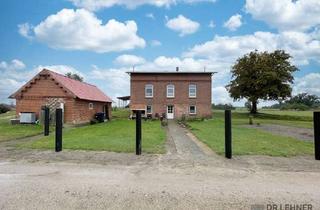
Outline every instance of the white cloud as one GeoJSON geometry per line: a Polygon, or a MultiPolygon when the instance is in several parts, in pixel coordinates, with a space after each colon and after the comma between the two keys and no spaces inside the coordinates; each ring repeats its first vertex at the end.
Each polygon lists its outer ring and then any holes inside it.
{"type": "Polygon", "coordinates": [[[41,42],[45,43],[51,47],[56,49],[73,50],[86,50],[100,53],[130,50],[136,48],[141,48],[145,46],[145,41],[136,34],[138,29],[135,21],[126,21],[125,23],[119,22],[113,19],[110,20],[105,24],[92,13],[86,10],[82,9],[75,10],[71,9],[63,9],[57,13],[49,16],[33,29],[34,34],[34,38],[41,42]]]}
{"type": "Polygon", "coordinates": [[[146,17],[154,20],[155,18],[153,14],[154,13],[148,13],[147,12],[146,17]]]}
{"type": "Polygon", "coordinates": [[[319,83],[320,79],[320,73],[310,73],[303,76],[304,77],[297,78],[295,79],[293,87],[293,95],[298,95],[296,94],[303,93],[314,94],[320,97],[320,87],[319,83]]]}
{"type": "Polygon", "coordinates": [[[198,29],[199,29],[200,25],[199,23],[191,20],[187,18],[182,15],[179,15],[178,17],[171,19],[167,21],[166,26],[172,30],[176,31],[180,33],[179,36],[181,36],[181,37],[186,35],[195,33],[198,29]]]}
{"type": "Polygon", "coordinates": [[[159,46],[163,45],[162,44],[160,41],[156,40],[152,40],[150,43],[150,45],[154,47],[159,46]]]}
{"type": "Polygon", "coordinates": [[[247,12],[251,14],[255,19],[264,21],[270,25],[281,30],[307,30],[313,27],[316,27],[320,25],[320,0],[246,0],[245,8],[247,12]]]}
{"type": "Polygon", "coordinates": [[[215,28],[216,25],[215,24],[213,20],[211,20],[208,26],[210,28],[215,28]]]}
{"type": "Polygon", "coordinates": [[[179,3],[183,3],[190,4],[204,2],[214,2],[217,0],[68,0],[70,1],[76,6],[81,8],[85,8],[89,10],[94,11],[99,10],[105,8],[109,8],[115,6],[123,6],[129,9],[134,9],[137,7],[144,5],[150,5],[158,7],[165,7],[169,8],[171,5],[175,5],[179,3]]]}
{"type": "Polygon", "coordinates": [[[300,32],[285,32],[278,34],[267,32],[262,32],[258,31],[251,35],[235,36],[215,36],[213,39],[202,44],[196,45],[187,52],[183,53],[185,57],[198,57],[209,58],[214,61],[223,61],[231,63],[235,62],[237,58],[256,49],[260,51],[273,51],[277,49],[284,49],[293,56],[293,63],[303,65],[308,64],[310,60],[318,61],[320,57],[320,43],[317,32],[308,34],[300,32]]]}
{"type": "Polygon", "coordinates": [[[125,54],[120,56],[119,56],[115,59],[114,63],[118,65],[125,66],[133,66],[145,63],[146,62],[144,58],[138,56],[125,54]]]}
{"type": "Polygon", "coordinates": [[[28,23],[23,23],[25,24],[19,24],[18,27],[18,31],[20,35],[28,39],[32,39],[31,30],[32,32],[33,26],[28,23]]]}
{"type": "Polygon", "coordinates": [[[231,16],[229,19],[229,20],[224,23],[224,27],[228,28],[229,30],[234,31],[238,29],[240,26],[241,28],[242,22],[241,20],[242,16],[238,14],[235,15],[231,16]]]}
{"type": "Polygon", "coordinates": [[[21,61],[17,59],[13,59],[10,63],[8,63],[5,61],[0,62],[0,70],[9,71],[16,70],[20,70],[25,68],[25,64],[21,61]]]}

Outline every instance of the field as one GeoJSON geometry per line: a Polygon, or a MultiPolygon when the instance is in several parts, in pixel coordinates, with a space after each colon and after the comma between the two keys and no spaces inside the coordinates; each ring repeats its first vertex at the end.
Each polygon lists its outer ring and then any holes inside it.
{"type": "Polygon", "coordinates": [[[0,142],[15,139],[32,136],[39,134],[43,132],[42,126],[38,125],[11,125],[9,120],[15,118],[15,114],[14,110],[3,114],[0,114],[0,142]]]}
{"type": "MultiPolygon", "coordinates": [[[[246,111],[233,111],[232,117],[233,147],[233,154],[238,155],[259,155],[282,156],[307,155],[313,154],[313,142],[308,142],[300,141],[293,138],[280,136],[256,129],[244,127],[244,125],[248,125],[249,115],[246,111]]],[[[224,116],[223,111],[213,110],[214,115],[213,119],[202,121],[189,121],[187,124],[192,132],[202,141],[219,154],[224,154],[224,116]]],[[[312,112],[292,112],[272,111],[263,111],[253,119],[253,123],[268,124],[277,124],[308,128],[312,128],[312,112]]]]}
{"type": "MultiPolygon", "coordinates": [[[[109,151],[120,152],[135,152],[135,121],[126,119],[128,116],[128,111],[124,110],[113,111],[115,118],[109,122],[99,124],[83,126],[84,127],[71,128],[65,129],[63,135],[63,149],[82,150],[109,151]]],[[[142,151],[148,153],[164,153],[165,151],[164,143],[166,138],[165,131],[161,126],[159,121],[143,121],[142,128],[142,151]]],[[[54,134],[52,134],[48,137],[45,137],[39,140],[20,145],[20,147],[24,147],[38,149],[54,149],[54,134]]]]}

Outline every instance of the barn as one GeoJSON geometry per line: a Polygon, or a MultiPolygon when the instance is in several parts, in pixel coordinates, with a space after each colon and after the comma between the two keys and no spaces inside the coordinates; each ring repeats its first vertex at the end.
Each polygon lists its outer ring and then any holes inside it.
{"type": "Polygon", "coordinates": [[[41,118],[42,109],[45,105],[50,108],[51,112],[60,107],[63,108],[64,115],[64,122],[68,124],[78,124],[87,123],[94,118],[95,114],[99,112],[105,113],[106,120],[111,118],[111,108],[112,100],[94,85],[72,79],[47,69],[44,69],[12,95],[8,98],[16,99],[16,114],[18,118],[23,113],[35,113],[37,119],[41,118]]]}

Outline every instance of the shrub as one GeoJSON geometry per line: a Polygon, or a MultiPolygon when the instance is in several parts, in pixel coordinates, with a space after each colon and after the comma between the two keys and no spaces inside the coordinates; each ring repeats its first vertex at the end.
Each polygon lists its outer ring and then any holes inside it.
{"type": "Polygon", "coordinates": [[[11,110],[10,106],[5,104],[0,104],[0,114],[5,113],[11,110]]]}
{"type": "Polygon", "coordinates": [[[299,103],[294,103],[292,104],[285,104],[279,109],[282,110],[294,110],[305,111],[310,109],[311,108],[307,106],[307,105],[299,103]]]}

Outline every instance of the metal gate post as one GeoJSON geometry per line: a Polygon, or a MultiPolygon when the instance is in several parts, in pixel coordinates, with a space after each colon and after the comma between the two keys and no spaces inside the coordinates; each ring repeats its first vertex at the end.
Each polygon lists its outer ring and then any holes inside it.
{"type": "Polygon", "coordinates": [[[46,107],[44,109],[44,136],[48,136],[49,134],[49,109],[50,108],[46,107]]]}
{"type": "Polygon", "coordinates": [[[141,132],[142,134],[141,129],[141,110],[137,110],[139,111],[136,111],[136,155],[141,155],[141,135],[142,137],[141,132]]]}
{"type": "Polygon", "coordinates": [[[233,158],[232,157],[232,140],[231,123],[231,110],[225,110],[225,157],[229,159],[233,158]]]}
{"type": "Polygon", "coordinates": [[[56,133],[55,138],[55,150],[56,152],[60,152],[62,149],[62,126],[63,128],[62,119],[62,110],[63,109],[59,108],[57,109],[56,110],[56,124],[55,135],[56,133]]]}
{"type": "Polygon", "coordinates": [[[314,112],[314,117],[313,115],[314,121],[314,140],[315,154],[315,158],[316,160],[320,160],[320,112],[314,112]]]}

